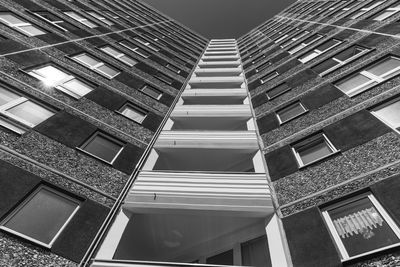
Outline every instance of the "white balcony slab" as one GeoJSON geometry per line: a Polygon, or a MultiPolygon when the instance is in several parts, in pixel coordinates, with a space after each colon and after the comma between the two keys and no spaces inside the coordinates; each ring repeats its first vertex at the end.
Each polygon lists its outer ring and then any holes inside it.
{"type": "Polygon", "coordinates": [[[247,96],[247,92],[246,89],[242,88],[224,89],[225,90],[215,89],[210,88],[208,89],[190,89],[186,90],[182,93],[182,97],[195,97],[197,96],[202,97],[211,96],[209,97],[216,96],[214,97],[223,96],[227,96],[225,97],[234,96],[243,96],[243,97],[247,96]]]}
{"type": "Polygon", "coordinates": [[[221,61],[212,62],[208,62],[200,60],[198,67],[202,68],[206,68],[223,67],[237,67],[241,65],[241,64],[240,60],[221,61]]]}
{"type": "MultiPolygon", "coordinates": [[[[202,264],[196,263],[196,264],[172,262],[166,262],[144,261],[134,261],[114,260],[110,260],[96,259],[92,262],[91,267],[150,267],[192,267],[221,267],[221,265],[206,264],[202,264]]],[[[236,266],[230,265],[232,267],[238,267],[240,266],[236,266]]]]}
{"type": "Polygon", "coordinates": [[[208,212],[214,211],[220,213],[225,213],[246,212],[250,216],[257,216],[271,214],[273,210],[270,192],[265,174],[243,173],[215,173],[193,172],[172,172],[142,171],[138,176],[127,197],[124,206],[130,210],[137,212],[145,210],[152,209],[159,211],[165,209],[173,209],[177,212],[184,212],[188,210],[194,210],[208,212]]]}
{"type": "Polygon", "coordinates": [[[237,51],[212,51],[206,50],[205,52],[205,56],[212,56],[229,55],[236,55],[237,57],[238,53],[237,51]]]}
{"type": "Polygon", "coordinates": [[[256,150],[259,148],[255,131],[162,131],[155,145],[155,148],[210,148],[217,149],[221,148],[226,149],[252,149],[256,150]]]}
{"type": "Polygon", "coordinates": [[[239,55],[229,55],[227,56],[203,56],[201,59],[204,61],[214,61],[231,60],[238,60],[240,58],[239,55]]]}
{"type": "Polygon", "coordinates": [[[237,67],[235,68],[209,68],[205,69],[197,68],[195,71],[195,75],[198,76],[205,76],[210,75],[215,76],[219,74],[222,76],[233,75],[238,75],[242,73],[243,71],[241,67],[237,67]]]}
{"type": "Polygon", "coordinates": [[[242,104],[244,105],[186,105],[176,106],[171,115],[172,118],[177,117],[242,117],[249,118],[252,116],[251,111],[249,105],[242,104]]]}

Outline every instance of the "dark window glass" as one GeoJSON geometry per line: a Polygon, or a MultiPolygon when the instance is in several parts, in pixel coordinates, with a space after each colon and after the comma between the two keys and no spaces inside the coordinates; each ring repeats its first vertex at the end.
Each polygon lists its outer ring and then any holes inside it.
{"type": "Polygon", "coordinates": [[[122,143],[114,139],[103,134],[97,133],[84,144],[84,145],[80,148],[87,152],[99,158],[111,163],[112,162],[123,147],[122,143]]]}

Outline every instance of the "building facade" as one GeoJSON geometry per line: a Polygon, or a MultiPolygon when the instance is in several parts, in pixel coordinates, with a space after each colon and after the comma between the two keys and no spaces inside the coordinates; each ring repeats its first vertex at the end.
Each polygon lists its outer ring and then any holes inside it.
{"type": "Polygon", "coordinates": [[[0,266],[92,266],[96,267],[189,266],[400,266],[400,138],[400,41],[400,1],[342,0],[332,1],[300,0],[238,39],[207,39],[142,2],[126,0],[111,1],[99,0],[0,0],[0,141],[0,266]]]}

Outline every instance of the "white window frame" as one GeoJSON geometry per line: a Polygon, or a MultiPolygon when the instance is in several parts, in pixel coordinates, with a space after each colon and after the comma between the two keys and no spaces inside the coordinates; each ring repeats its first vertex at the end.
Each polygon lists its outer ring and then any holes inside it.
{"type": "MultiPolygon", "coordinates": [[[[298,57],[298,60],[304,64],[312,60],[329,51],[335,47],[343,43],[343,41],[336,39],[333,38],[332,40],[337,42],[335,44],[329,47],[323,51],[320,50],[316,48],[306,53],[301,56],[298,57]],[[311,54],[309,53],[314,53],[313,57],[310,58],[310,56],[305,58],[306,59],[301,59],[302,56],[306,54],[311,54]]],[[[318,46],[318,47],[325,44],[326,43],[330,41],[331,40],[327,40],[327,41],[318,46]]]]}
{"type": "Polygon", "coordinates": [[[0,229],[18,236],[47,248],[51,248],[54,243],[59,236],[65,228],[70,222],[79,209],[82,202],[74,198],[56,190],[48,186],[41,185],[32,193],[20,204],[3,220],[0,225],[0,229]],[[40,241],[34,238],[33,238],[4,226],[4,224],[20,211],[32,198],[42,190],[46,190],[58,195],[73,202],[77,204],[77,206],[56,234],[48,244],[40,241]]]}
{"type": "Polygon", "coordinates": [[[114,24],[114,23],[106,18],[97,13],[98,12],[92,11],[86,11],[87,14],[95,18],[101,22],[109,26],[115,25],[114,24]]]}
{"type": "MultiPolygon", "coordinates": [[[[326,136],[324,133],[318,133],[318,134],[310,136],[292,145],[291,146],[292,151],[297,161],[299,168],[302,168],[308,166],[326,158],[327,158],[339,152],[331,142],[326,136]],[[299,144],[300,143],[307,141],[308,139],[312,139],[315,138],[322,138],[325,143],[332,152],[331,153],[320,158],[316,159],[311,162],[304,164],[298,151],[298,147],[296,148],[299,144]]],[[[309,140],[310,143],[314,140],[309,140]]]]}
{"type": "Polygon", "coordinates": [[[84,25],[90,28],[95,28],[100,26],[92,22],[88,19],[80,15],[74,11],[65,11],[64,14],[84,25]]]}
{"type": "Polygon", "coordinates": [[[351,260],[371,254],[377,252],[382,251],[394,247],[399,246],[400,242],[392,245],[380,248],[357,255],[350,257],[349,256],[346,249],[341,240],[339,234],[338,234],[329,214],[329,210],[344,206],[349,203],[360,199],[366,197],[370,200],[373,205],[394,233],[400,240],[400,229],[371,192],[368,192],[352,198],[345,201],[340,202],[330,206],[322,210],[322,215],[328,227],[330,233],[335,242],[336,246],[339,251],[341,256],[342,262],[351,260]]]}
{"type": "Polygon", "coordinates": [[[302,101],[297,101],[295,102],[290,104],[276,111],[275,113],[277,117],[280,124],[281,125],[293,120],[304,114],[308,112],[308,109],[300,102],[302,101]],[[284,121],[282,120],[280,115],[279,112],[280,112],[291,107],[297,106],[298,104],[303,110],[302,112],[284,121]]]}
{"type": "Polygon", "coordinates": [[[268,62],[263,63],[257,67],[255,68],[255,72],[257,73],[266,69],[273,64],[269,61],[266,61],[268,62]]]}
{"type": "MultiPolygon", "coordinates": [[[[39,80],[43,81],[44,77],[39,73],[38,74],[37,70],[43,67],[51,66],[68,75],[67,77],[59,81],[53,85],[51,86],[76,99],[78,99],[82,97],[87,94],[78,94],[72,91],[71,91],[67,88],[63,87],[63,83],[64,84],[73,80],[75,80],[79,81],[79,82],[87,85],[87,83],[82,81],[74,76],[69,74],[62,69],[59,68],[51,64],[49,65],[48,65],[37,67],[28,71],[27,73],[33,77],[34,77],[39,80]]],[[[93,88],[88,85],[93,91],[95,89],[93,88]]]]}
{"type": "Polygon", "coordinates": [[[169,85],[173,85],[172,84],[174,81],[174,79],[165,74],[161,72],[158,72],[153,76],[157,79],[169,85]]]}
{"type": "Polygon", "coordinates": [[[289,37],[289,34],[286,34],[280,37],[273,42],[278,43],[282,41],[288,37],[289,37]]]}
{"type": "Polygon", "coordinates": [[[140,124],[144,121],[148,114],[149,113],[145,110],[129,102],[126,102],[122,107],[118,109],[117,113],[118,113],[123,116],[127,118],[140,124]],[[143,114],[143,115],[140,120],[136,120],[129,117],[123,114],[123,110],[127,107],[128,107],[134,110],[138,113],[143,114]]]}
{"type": "Polygon", "coordinates": [[[350,19],[356,19],[360,17],[371,10],[377,7],[385,2],[386,1],[381,1],[377,2],[373,4],[368,7],[359,9],[359,11],[358,11],[354,14],[350,16],[350,19]]]}
{"type": "Polygon", "coordinates": [[[396,6],[389,7],[383,10],[374,16],[372,19],[376,21],[382,21],[387,19],[391,17],[400,11],[400,4],[398,3],[394,5],[396,6]],[[390,14],[381,19],[377,19],[385,13],[388,13],[391,12],[390,14]]]}
{"type": "Polygon", "coordinates": [[[394,124],[393,124],[388,121],[383,117],[378,115],[377,112],[378,109],[384,108],[394,103],[399,102],[400,102],[400,97],[397,97],[395,98],[380,104],[369,111],[375,116],[375,117],[381,121],[386,125],[390,127],[391,129],[400,134],[400,131],[397,129],[400,128],[400,122],[398,125],[394,124]]]}
{"type": "Polygon", "coordinates": [[[267,82],[279,76],[279,73],[276,71],[272,71],[274,72],[271,72],[267,74],[260,78],[260,80],[261,84],[265,84],[267,82]],[[274,75],[265,80],[264,79],[265,77],[270,75],[271,74],[274,73],[274,75]]]}
{"type": "Polygon", "coordinates": [[[144,39],[140,37],[135,37],[134,40],[148,47],[154,51],[158,52],[159,51],[161,50],[159,49],[151,44],[152,43],[148,42],[144,39]]]}
{"type": "Polygon", "coordinates": [[[75,61],[88,68],[110,79],[114,78],[115,77],[121,73],[121,71],[117,69],[110,65],[103,62],[87,53],[84,52],[73,56],[71,58],[75,61]],[[88,64],[84,61],[79,59],[78,57],[84,55],[85,55],[99,62],[96,65],[92,66],[88,64]],[[100,70],[99,68],[103,66],[106,66],[112,69],[113,69],[118,73],[112,76],[100,70]]]}
{"type": "MultiPolygon", "coordinates": [[[[353,45],[357,48],[359,48],[363,50],[363,51],[358,54],[348,58],[344,61],[342,61],[334,57],[338,54],[339,54],[352,47],[352,46],[349,47],[336,54],[336,55],[328,59],[332,59],[332,60],[337,62],[338,64],[328,69],[318,75],[323,76],[336,69],[341,67],[350,62],[356,59],[369,52],[371,50],[364,47],[357,45],[353,45]]],[[[315,65],[316,66],[320,64],[315,65]]]]}
{"type": "MultiPolygon", "coordinates": [[[[133,48],[123,42],[128,42],[126,41],[120,41],[119,44],[130,50],[135,53],[144,58],[149,58],[150,56],[151,55],[146,55],[142,53],[139,50],[142,48],[138,47],[133,48]]],[[[134,46],[136,45],[131,44],[134,46]]]]}
{"type": "Polygon", "coordinates": [[[167,68],[172,71],[178,74],[181,72],[181,69],[180,69],[174,65],[169,63],[167,63],[166,68],[167,68]]]}
{"type": "MultiPolygon", "coordinates": [[[[317,38],[316,38],[309,43],[305,43],[303,42],[299,44],[288,50],[287,50],[289,54],[294,54],[302,50],[306,47],[314,43],[324,37],[324,36],[320,34],[316,34],[317,36],[317,38]]],[[[305,40],[304,40],[305,42],[308,38],[305,40]]],[[[311,35],[309,38],[312,37],[311,35]]]]}
{"type": "Polygon", "coordinates": [[[17,23],[13,24],[4,19],[3,20],[0,16],[0,22],[1,22],[7,26],[20,32],[27,36],[29,36],[31,37],[46,34],[46,32],[40,28],[28,22],[23,18],[21,18],[17,15],[13,15],[15,14],[11,12],[0,12],[0,14],[7,14],[12,16],[19,20],[24,21],[26,22],[21,23],[17,23]],[[31,26],[42,32],[41,34],[32,34],[22,28],[20,28],[24,26],[31,26]]]}
{"type": "Polygon", "coordinates": [[[286,89],[271,97],[268,95],[268,91],[269,92],[273,90],[277,87],[281,86],[282,85],[286,83],[282,83],[280,84],[279,84],[276,86],[266,91],[265,93],[268,99],[269,100],[273,99],[291,90],[292,89],[288,86],[287,85],[286,89]]]}
{"type": "Polygon", "coordinates": [[[109,45],[108,45],[98,48],[105,53],[113,57],[127,65],[131,67],[132,67],[138,63],[136,60],[125,54],[120,51],[109,45]],[[136,62],[136,63],[132,65],[132,64],[128,62],[123,59],[123,56],[129,57],[131,60],[136,62]],[[113,50],[118,53],[120,54],[116,55],[115,55],[111,53],[106,50],[105,49],[105,48],[109,48],[113,50]]]}
{"type": "Polygon", "coordinates": [[[159,100],[162,96],[163,94],[164,93],[153,86],[146,84],[140,88],[140,91],[146,95],[154,99],[159,100]],[[160,92],[159,96],[156,98],[155,98],[151,95],[145,92],[144,90],[147,86],[148,87],[156,90],[160,92]]]}
{"type": "MultiPolygon", "coordinates": [[[[347,92],[342,91],[339,86],[334,83],[335,86],[339,89],[346,94],[351,97],[355,96],[378,84],[379,84],[396,75],[400,72],[400,66],[399,66],[385,73],[380,76],[377,76],[365,70],[360,71],[355,74],[359,75],[361,74],[361,75],[366,77],[371,80],[354,88],[347,92]]],[[[395,57],[393,56],[389,56],[367,67],[368,68],[372,67],[378,64],[386,59],[393,58],[397,59],[400,63],[400,58],[395,57]]],[[[346,80],[357,75],[353,75],[356,73],[344,78],[343,80],[346,80]]]]}
{"type": "Polygon", "coordinates": [[[311,32],[307,31],[304,31],[300,32],[300,33],[289,40],[285,42],[280,45],[281,48],[284,48],[288,46],[305,36],[309,34],[311,32]]]}
{"type": "MultiPolygon", "coordinates": [[[[53,21],[50,20],[44,17],[38,12],[34,12],[33,14],[43,20],[50,24],[51,24],[57,28],[63,31],[68,32],[69,30],[57,24],[62,23],[66,21],[61,20],[61,19],[53,21]]],[[[42,11],[50,14],[56,17],[59,17],[55,15],[54,15],[49,12],[45,11],[42,11]]]]}
{"type": "Polygon", "coordinates": [[[83,144],[76,148],[77,149],[101,161],[111,165],[113,164],[124,148],[126,144],[126,143],[123,142],[107,134],[98,131],[91,135],[90,138],[86,140],[83,144]],[[119,150],[110,162],[96,155],[91,153],[84,149],[84,147],[85,147],[93,141],[97,136],[100,136],[113,142],[120,145],[121,147],[119,150]]]}
{"type": "Polygon", "coordinates": [[[7,111],[9,109],[26,102],[31,102],[42,107],[43,108],[48,110],[53,113],[56,112],[52,109],[47,108],[49,107],[44,107],[41,105],[10,90],[8,88],[2,87],[2,88],[15,94],[19,96],[19,98],[12,100],[4,105],[0,106],[0,120],[0,125],[6,128],[19,134],[25,133],[28,129],[37,126],[7,111]]]}

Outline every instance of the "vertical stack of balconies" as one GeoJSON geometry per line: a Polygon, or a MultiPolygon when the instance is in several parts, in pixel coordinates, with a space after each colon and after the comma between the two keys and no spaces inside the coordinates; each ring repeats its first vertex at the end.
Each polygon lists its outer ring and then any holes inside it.
{"type": "MultiPolygon", "coordinates": [[[[158,139],[149,157],[125,201],[122,209],[96,258],[102,259],[125,260],[140,267],[140,261],[148,261],[158,262],[156,266],[170,266],[167,262],[174,262],[174,266],[187,266],[182,263],[233,265],[241,266],[254,264],[250,250],[259,249],[263,255],[258,255],[259,266],[270,266],[271,262],[269,255],[277,246],[266,239],[266,231],[278,231],[275,226],[266,227],[266,220],[274,214],[262,156],[259,147],[250,105],[248,100],[245,80],[235,40],[231,39],[211,40],[187,86],[158,139]]],[[[101,265],[99,260],[96,266],[111,266],[101,265]]]]}

